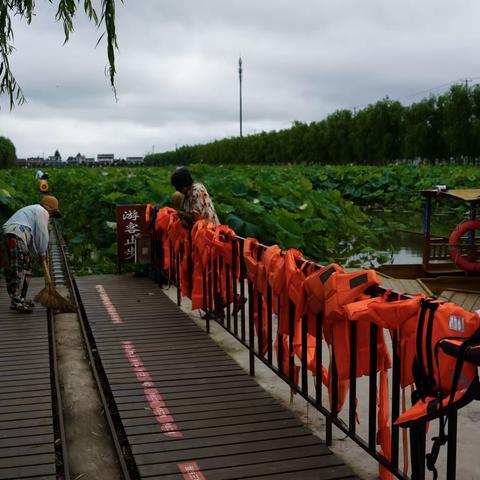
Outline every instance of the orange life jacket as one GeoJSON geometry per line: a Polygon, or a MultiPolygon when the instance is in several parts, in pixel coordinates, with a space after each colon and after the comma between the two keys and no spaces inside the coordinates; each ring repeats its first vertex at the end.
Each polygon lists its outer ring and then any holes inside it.
{"type": "Polygon", "coordinates": [[[145,222],[147,226],[150,222],[151,218],[151,213],[154,208],[154,205],[150,203],[149,202],[146,206],[145,213],[145,222]]]}
{"type": "Polygon", "coordinates": [[[480,385],[476,365],[466,361],[465,353],[470,346],[480,343],[480,317],[475,313],[469,312],[450,302],[445,303],[424,299],[421,303],[416,338],[416,355],[413,369],[416,389],[412,395],[412,407],[405,412],[394,423],[404,428],[439,417],[439,435],[433,438],[432,451],[426,455],[426,467],[433,472],[433,478],[436,479],[438,475],[435,465],[440,449],[449,439],[445,431],[447,415],[451,408],[456,410],[476,399],[480,398],[480,385]],[[451,348],[458,348],[457,355],[451,356],[451,348]]]}
{"type": "Polygon", "coordinates": [[[345,321],[343,306],[347,304],[357,301],[366,289],[372,286],[381,284],[374,270],[363,270],[352,273],[342,273],[337,271],[332,274],[324,284],[325,309],[324,312],[324,332],[327,343],[332,344],[333,325],[337,321],[345,321]]]}
{"type": "MultiPolygon", "coordinates": [[[[283,255],[279,246],[275,245],[265,249],[262,258],[265,268],[266,284],[269,284],[272,290],[272,311],[278,315],[278,333],[281,338],[284,334],[288,340],[290,331],[289,324],[289,317],[290,313],[289,300],[293,303],[295,307],[293,322],[293,353],[302,359],[302,317],[306,315],[304,283],[305,277],[311,270],[311,263],[304,261],[300,268],[296,262],[302,262],[302,253],[295,249],[289,249],[283,255]]],[[[307,352],[307,368],[316,376],[316,318],[308,314],[307,323],[307,340],[306,344],[307,352]]],[[[322,364],[322,381],[326,384],[328,376],[326,368],[322,364]]],[[[275,346],[278,355],[278,348],[282,348],[287,343],[283,339],[279,346],[277,339],[275,346]]],[[[286,350],[283,354],[284,362],[290,353],[286,350]]],[[[263,284],[263,277],[258,280],[263,284]]]]}
{"type": "MultiPolygon", "coordinates": [[[[338,382],[338,392],[337,409],[341,409],[346,398],[349,386],[350,370],[350,322],[346,316],[344,307],[350,303],[365,299],[365,290],[380,283],[374,270],[363,270],[355,273],[343,273],[336,271],[331,274],[324,284],[325,308],[324,313],[324,333],[327,343],[333,346],[338,382]]],[[[377,442],[381,447],[381,453],[388,459],[391,455],[388,388],[387,370],[391,367],[390,355],[385,341],[383,328],[377,334],[377,360],[376,371],[380,372],[380,377],[378,401],[378,423],[377,442]]],[[[356,377],[370,374],[370,324],[366,322],[358,322],[357,327],[356,358],[356,377]]],[[[380,468],[381,477],[385,480],[393,478],[386,469],[380,468]]],[[[333,386],[329,381],[330,400],[333,386]]]]}
{"type": "Polygon", "coordinates": [[[191,298],[192,302],[192,310],[201,308],[205,310],[207,306],[204,302],[206,291],[206,287],[204,284],[204,275],[206,280],[211,268],[211,264],[210,260],[212,243],[215,227],[214,225],[204,220],[199,220],[193,224],[191,231],[192,249],[193,277],[192,294],[191,298]]]}
{"type": "MultiPolygon", "coordinates": [[[[388,291],[385,295],[351,303],[344,306],[345,313],[348,319],[363,324],[374,323],[380,327],[397,331],[398,339],[397,348],[400,359],[400,383],[404,388],[414,382],[412,371],[415,352],[415,339],[418,314],[422,297],[418,297],[395,301],[386,301],[390,293],[388,291]]],[[[377,443],[381,446],[381,452],[388,460],[391,455],[390,425],[388,395],[388,378],[385,370],[381,370],[380,375],[377,443]]],[[[380,478],[390,478],[387,470],[380,467],[380,478]]],[[[404,456],[408,454],[408,439],[404,434],[404,456]]],[[[404,474],[408,468],[408,457],[404,458],[404,474]]]]}
{"type": "Polygon", "coordinates": [[[417,328],[418,316],[420,309],[421,301],[424,296],[417,296],[413,298],[391,301],[387,301],[386,296],[379,296],[345,305],[344,309],[348,319],[354,321],[375,323],[382,328],[397,331],[398,337],[397,352],[400,358],[400,384],[404,388],[413,383],[413,366],[416,350],[415,339],[417,328]]]}
{"type": "Polygon", "coordinates": [[[268,350],[268,336],[267,327],[268,323],[267,314],[267,307],[265,298],[266,290],[266,276],[265,267],[262,260],[263,249],[258,241],[254,238],[247,237],[244,242],[243,252],[246,270],[246,276],[253,286],[253,310],[255,330],[258,337],[259,327],[259,316],[261,316],[262,326],[261,324],[262,334],[262,353],[265,354],[268,350]],[[259,315],[258,296],[261,295],[261,315],[259,315]]]}
{"type": "Polygon", "coordinates": [[[445,407],[449,402],[457,408],[462,406],[471,401],[478,392],[477,366],[465,360],[459,368],[458,366],[458,359],[448,354],[448,345],[459,345],[463,340],[473,336],[480,326],[480,318],[476,313],[468,312],[452,302],[442,303],[436,301],[422,300],[418,321],[416,340],[416,352],[413,370],[414,374],[416,390],[413,395],[414,405],[397,419],[396,424],[403,427],[407,427],[419,422],[424,422],[438,417],[446,413],[445,407]],[[456,368],[459,369],[456,381],[453,377],[456,368]]]}
{"type": "Polygon", "coordinates": [[[264,296],[266,293],[266,272],[263,260],[263,249],[257,239],[249,237],[244,240],[244,252],[243,250],[247,278],[253,283],[255,288],[264,296]]]}
{"type": "MultiPolygon", "coordinates": [[[[279,369],[282,374],[288,377],[290,373],[290,366],[289,343],[289,336],[285,334],[278,334],[274,345],[277,356],[278,359],[279,355],[279,351],[281,348],[282,356],[281,354],[282,360],[278,366],[279,369]]],[[[300,367],[294,364],[293,367],[293,382],[298,386],[299,378],[300,367]]]]}
{"type": "MultiPolygon", "coordinates": [[[[278,323],[278,330],[274,346],[278,360],[281,360],[278,365],[280,372],[287,376],[289,375],[290,356],[289,351],[288,318],[289,313],[288,296],[286,293],[286,282],[285,257],[281,249],[278,245],[273,245],[265,249],[262,259],[264,264],[266,279],[272,290],[272,312],[277,315],[278,323]],[[283,329],[286,333],[280,333],[283,329]]],[[[295,383],[298,384],[299,372],[299,367],[294,364],[293,378],[295,383]]]]}
{"type": "Polygon", "coordinates": [[[177,217],[177,213],[175,209],[168,207],[164,207],[157,212],[155,223],[155,230],[160,233],[162,241],[163,255],[163,263],[164,269],[170,271],[171,264],[170,259],[170,241],[168,236],[168,232],[169,224],[174,221],[177,217]]]}
{"type": "Polygon", "coordinates": [[[265,267],[266,279],[272,290],[272,309],[274,314],[278,315],[279,313],[278,304],[280,296],[284,291],[286,282],[285,275],[285,259],[281,249],[277,244],[266,248],[263,254],[263,262],[265,267]]]}
{"type": "Polygon", "coordinates": [[[344,271],[342,267],[334,263],[325,266],[320,269],[315,271],[307,276],[304,283],[306,294],[307,306],[310,312],[314,314],[318,314],[324,311],[325,296],[324,291],[324,285],[334,272],[342,272],[344,271]]]}
{"type": "MultiPolygon", "coordinates": [[[[304,284],[307,276],[313,269],[313,264],[302,260],[302,253],[294,249],[290,249],[285,252],[285,270],[286,286],[288,297],[295,305],[294,320],[294,331],[293,350],[300,360],[302,359],[302,352],[303,348],[302,339],[302,323],[304,318],[306,318],[307,324],[307,340],[306,344],[307,352],[306,356],[307,362],[307,368],[316,376],[316,316],[308,312],[306,307],[307,297],[304,284]],[[297,263],[302,262],[300,266],[297,263]]],[[[280,333],[288,333],[288,322],[280,322],[283,324],[279,327],[280,333]]],[[[325,384],[328,378],[328,373],[326,368],[322,365],[322,378],[325,384]]],[[[287,315],[283,316],[288,319],[287,315]]]]}
{"type": "MultiPolygon", "coordinates": [[[[379,284],[378,278],[374,270],[365,270],[360,272],[348,273],[334,272],[324,285],[325,293],[324,334],[328,344],[334,346],[336,366],[339,380],[348,380],[350,376],[350,326],[345,314],[344,306],[361,299],[364,291],[371,286],[379,284]]],[[[357,377],[369,375],[370,369],[369,360],[370,340],[370,324],[361,322],[357,327],[357,377]]],[[[384,338],[383,331],[379,331],[377,338],[377,372],[390,368],[391,364],[390,356],[384,338]]]]}
{"type": "Polygon", "coordinates": [[[229,227],[225,225],[219,225],[215,227],[212,243],[212,260],[222,260],[218,262],[217,277],[218,284],[217,287],[221,294],[224,304],[233,302],[233,282],[231,281],[233,273],[232,269],[233,263],[233,249],[236,249],[236,276],[238,281],[240,270],[238,242],[234,238],[236,235],[234,231],[229,227]],[[228,266],[230,281],[230,288],[227,296],[227,268],[228,266]]]}
{"type": "Polygon", "coordinates": [[[189,239],[189,230],[184,227],[182,222],[179,218],[175,216],[174,220],[169,222],[167,229],[167,233],[173,253],[174,265],[175,267],[177,264],[177,257],[180,261],[178,274],[181,293],[182,296],[190,296],[190,286],[188,260],[190,244],[189,239]]]}

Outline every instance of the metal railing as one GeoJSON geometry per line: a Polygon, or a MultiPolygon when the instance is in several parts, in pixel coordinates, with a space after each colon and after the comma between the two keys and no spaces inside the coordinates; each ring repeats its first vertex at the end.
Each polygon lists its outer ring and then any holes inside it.
{"type": "MultiPolygon", "coordinates": [[[[210,261],[209,268],[202,273],[203,289],[203,309],[207,332],[210,333],[210,321],[215,321],[249,350],[249,365],[250,375],[255,375],[255,358],[261,361],[289,385],[292,391],[300,395],[326,417],[326,444],[332,445],[332,427],[336,426],[378,462],[400,479],[425,480],[426,425],[408,428],[400,442],[400,428],[394,425],[399,416],[402,403],[400,376],[402,360],[399,354],[397,331],[393,331],[391,337],[392,366],[390,375],[389,402],[391,437],[391,455],[388,459],[377,450],[377,374],[377,339],[380,332],[378,325],[370,324],[370,363],[367,389],[356,375],[357,367],[357,322],[351,321],[349,325],[350,366],[349,393],[343,415],[338,412],[339,382],[335,357],[334,345],[327,345],[322,336],[322,314],[316,316],[315,355],[315,370],[319,374],[315,378],[307,366],[307,346],[308,320],[306,315],[301,320],[301,358],[295,358],[293,350],[295,305],[289,299],[287,311],[281,310],[279,301],[278,315],[274,315],[272,290],[269,284],[263,297],[246,276],[246,269],[242,253],[244,240],[237,236],[232,238],[232,258],[225,266],[220,256],[210,261]],[[357,423],[357,398],[364,389],[368,399],[366,432],[360,432],[357,423]],[[277,331],[280,318],[285,315],[288,319],[288,351],[282,350],[277,331]],[[327,354],[331,378],[331,390],[326,392],[321,380],[321,373],[327,354]],[[288,355],[288,370],[283,367],[283,355],[288,355]],[[294,376],[295,364],[299,369],[298,384],[294,376]],[[411,470],[410,477],[406,472],[405,459],[411,470]],[[276,360],[274,354],[275,339],[278,343],[276,360]],[[266,332],[261,328],[266,315],[266,332]],[[257,315],[258,329],[254,324],[255,311],[257,315]],[[401,453],[404,460],[400,469],[401,453]],[[266,343],[266,351],[261,348],[266,343]]],[[[191,251],[180,251],[175,254],[170,244],[169,268],[165,269],[161,232],[156,232],[152,238],[150,276],[159,283],[174,283],[177,287],[177,304],[181,305],[180,284],[180,266],[187,254],[188,270],[188,288],[191,293],[193,277],[193,265],[191,251]]],[[[447,457],[447,480],[455,480],[456,452],[457,411],[449,413],[449,437],[447,457]]],[[[372,287],[367,292],[375,296],[385,294],[383,287],[372,287]]],[[[320,269],[319,265],[309,261],[311,268],[320,269]]],[[[399,298],[408,298],[404,294],[399,298]]]]}

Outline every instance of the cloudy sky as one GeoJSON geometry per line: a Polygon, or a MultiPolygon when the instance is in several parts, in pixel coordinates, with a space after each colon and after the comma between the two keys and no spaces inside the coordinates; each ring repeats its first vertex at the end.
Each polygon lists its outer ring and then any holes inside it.
{"type": "Polygon", "coordinates": [[[0,112],[0,134],[13,140],[19,157],[53,154],[57,148],[64,157],[80,152],[88,156],[109,152],[121,157],[175,149],[175,145],[193,144],[238,135],[238,58],[241,53],[244,63],[244,134],[287,127],[295,120],[308,122],[321,119],[338,108],[359,108],[386,96],[409,103],[431,93],[440,94],[453,82],[468,78],[472,82],[479,81],[480,3],[476,0],[396,0],[125,0],[124,5],[117,0],[117,32],[120,50],[117,54],[117,102],[105,74],[106,59],[105,42],[94,48],[100,33],[80,14],[76,20],[76,30],[69,43],[63,46],[63,26],[54,21],[55,8],[45,0],[37,0],[37,16],[30,25],[14,19],[16,52],[10,57],[13,71],[29,102],[10,112],[3,99],[0,112]]]}

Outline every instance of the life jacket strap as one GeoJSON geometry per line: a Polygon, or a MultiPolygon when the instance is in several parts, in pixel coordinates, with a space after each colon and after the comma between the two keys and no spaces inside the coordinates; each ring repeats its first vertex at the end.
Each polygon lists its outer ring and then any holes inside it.
{"type": "Polygon", "coordinates": [[[430,453],[426,455],[426,465],[428,470],[432,472],[433,476],[433,480],[437,480],[438,476],[438,472],[435,466],[441,447],[447,443],[448,438],[444,431],[444,423],[442,418],[440,418],[440,424],[443,425],[441,434],[437,437],[433,437],[433,445],[430,453]]]}

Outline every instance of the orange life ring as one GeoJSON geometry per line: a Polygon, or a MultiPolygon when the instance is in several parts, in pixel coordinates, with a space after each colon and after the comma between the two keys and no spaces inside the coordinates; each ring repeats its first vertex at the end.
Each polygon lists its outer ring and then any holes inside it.
{"type": "Polygon", "coordinates": [[[471,262],[465,257],[461,255],[457,247],[458,244],[462,236],[468,231],[480,229],[480,220],[470,220],[459,224],[456,227],[451,234],[449,240],[449,253],[454,263],[463,270],[470,272],[480,272],[480,262],[471,262]]]}

